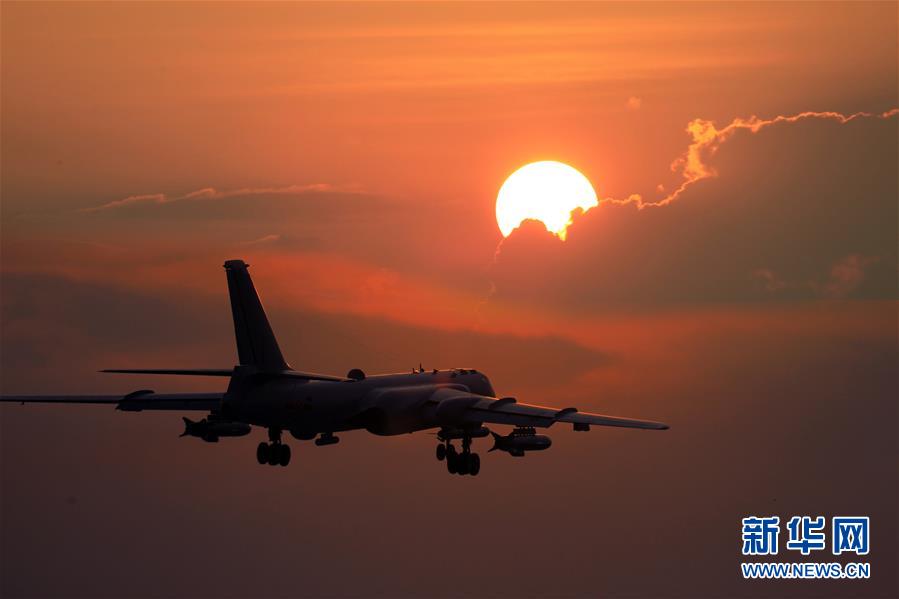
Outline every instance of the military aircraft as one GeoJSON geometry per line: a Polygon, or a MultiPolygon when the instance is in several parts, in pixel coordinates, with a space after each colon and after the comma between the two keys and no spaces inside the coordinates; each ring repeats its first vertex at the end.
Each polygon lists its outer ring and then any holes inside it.
{"type": "Polygon", "coordinates": [[[186,369],[182,368],[102,370],[112,373],[230,377],[226,392],[157,394],[151,390],[137,390],[126,395],[2,396],[0,401],[27,403],[110,404],[122,411],[167,410],[209,413],[199,420],[183,417],[185,428],[182,436],[197,437],[207,442],[218,442],[220,438],[249,435],[252,425],[268,429],[268,442],[260,442],[255,453],[259,464],[287,466],[291,459],[290,447],[282,441],[284,430],[298,440],[313,440],[318,447],[338,443],[335,433],[363,429],[377,435],[396,435],[437,428],[436,459],[444,461],[450,474],[477,475],[480,470],[480,456],[472,451],[472,440],[493,435],[494,448],[517,457],[551,446],[551,438],[536,433],[536,428],[548,428],[557,423],[571,424],[575,431],[588,431],[591,425],[652,429],[668,429],[663,423],[580,412],[575,407],[555,408],[524,404],[511,397],[498,397],[486,375],[472,368],[437,370],[413,369],[408,373],[367,376],[362,370],[354,368],[343,377],[293,370],[284,359],[244,261],[232,260],[224,262],[240,364],[228,369],[186,369]],[[513,425],[511,433],[501,436],[483,425],[513,425]]]}

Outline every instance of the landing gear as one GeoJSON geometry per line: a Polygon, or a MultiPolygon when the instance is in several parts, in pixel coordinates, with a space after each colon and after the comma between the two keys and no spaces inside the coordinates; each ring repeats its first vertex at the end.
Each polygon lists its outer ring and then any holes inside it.
{"type": "Polygon", "coordinates": [[[469,463],[469,474],[473,476],[477,476],[480,470],[480,456],[476,453],[472,453],[474,454],[470,454],[469,463]]]}
{"type": "Polygon", "coordinates": [[[279,458],[278,462],[280,466],[285,467],[289,464],[291,456],[291,451],[289,446],[285,445],[278,445],[279,451],[279,458]]]}
{"type": "Polygon", "coordinates": [[[269,437],[272,443],[267,443],[263,442],[258,445],[256,455],[259,464],[278,465],[285,467],[290,463],[291,453],[290,447],[281,443],[281,431],[277,429],[269,429],[269,437]]]}
{"type": "Polygon", "coordinates": [[[462,453],[457,459],[457,473],[460,475],[465,475],[469,474],[469,466],[471,454],[469,453],[462,453]]]}
{"type": "Polygon", "coordinates": [[[265,464],[268,462],[269,446],[266,442],[261,442],[257,448],[257,460],[259,464],[265,464]]]}
{"type": "Polygon", "coordinates": [[[446,461],[447,470],[450,474],[469,475],[476,476],[480,470],[480,459],[478,454],[471,452],[471,437],[465,436],[462,439],[462,451],[459,453],[449,439],[437,446],[435,452],[438,461],[446,461]]]}
{"type": "Polygon", "coordinates": [[[480,456],[476,453],[466,452],[456,453],[447,454],[446,458],[447,464],[447,469],[450,474],[469,475],[476,476],[480,471],[480,456]]]}

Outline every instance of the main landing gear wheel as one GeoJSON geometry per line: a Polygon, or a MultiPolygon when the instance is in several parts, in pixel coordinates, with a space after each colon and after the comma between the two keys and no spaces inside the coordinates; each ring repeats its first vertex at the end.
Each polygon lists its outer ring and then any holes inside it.
{"type": "Polygon", "coordinates": [[[480,470],[480,459],[478,453],[473,453],[475,454],[471,454],[469,464],[469,474],[473,476],[477,476],[480,470]]]}
{"type": "Polygon", "coordinates": [[[257,448],[257,460],[259,464],[266,464],[268,461],[269,449],[269,445],[264,442],[260,442],[257,448]]]}
{"type": "Polygon", "coordinates": [[[290,447],[281,443],[280,440],[273,440],[272,443],[261,442],[257,447],[256,457],[259,464],[278,465],[285,467],[289,464],[291,457],[291,452],[290,447]]]}
{"type": "Polygon", "coordinates": [[[465,475],[469,473],[470,454],[464,453],[459,455],[457,459],[458,461],[457,474],[461,475],[465,475]]]}
{"type": "Polygon", "coordinates": [[[438,461],[446,461],[447,470],[450,474],[467,475],[476,476],[480,471],[480,457],[475,453],[471,453],[471,439],[467,437],[463,437],[462,442],[463,447],[460,453],[456,448],[448,439],[436,447],[435,453],[438,461]]]}
{"type": "Polygon", "coordinates": [[[291,451],[289,446],[285,445],[278,445],[279,451],[278,450],[279,458],[278,462],[282,467],[286,467],[289,464],[291,456],[291,451]]]}
{"type": "Polygon", "coordinates": [[[450,474],[467,475],[476,476],[480,471],[480,458],[478,454],[466,452],[466,453],[447,452],[445,458],[447,465],[447,470],[450,474]]]}

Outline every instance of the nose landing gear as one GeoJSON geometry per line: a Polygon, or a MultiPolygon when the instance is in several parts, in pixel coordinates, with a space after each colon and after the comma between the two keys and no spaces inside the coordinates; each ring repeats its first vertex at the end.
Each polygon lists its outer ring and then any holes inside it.
{"type": "Polygon", "coordinates": [[[285,467],[290,463],[291,453],[290,447],[281,442],[281,433],[280,429],[269,429],[269,438],[271,443],[262,442],[258,445],[256,455],[259,464],[278,465],[285,467]]]}

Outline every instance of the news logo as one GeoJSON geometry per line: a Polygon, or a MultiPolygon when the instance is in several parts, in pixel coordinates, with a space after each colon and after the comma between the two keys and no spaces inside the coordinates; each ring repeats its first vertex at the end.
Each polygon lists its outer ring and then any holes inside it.
{"type": "MultiPolygon", "coordinates": [[[[870,550],[870,517],[836,516],[831,519],[831,527],[827,528],[827,519],[823,516],[791,516],[786,523],[786,536],[785,549],[806,556],[826,549],[829,541],[832,555],[853,554],[857,556],[867,555],[870,550]]],[[[775,563],[757,562],[743,562],[740,568],[745,579],[864,579],[870,577],[870,563],[806,562],[779,562],[775,563]]],[[[742,556],[778,556],[781,529],[779,516],[749,516],[742,519],[742,556]]]]}

